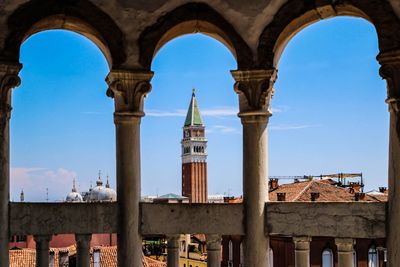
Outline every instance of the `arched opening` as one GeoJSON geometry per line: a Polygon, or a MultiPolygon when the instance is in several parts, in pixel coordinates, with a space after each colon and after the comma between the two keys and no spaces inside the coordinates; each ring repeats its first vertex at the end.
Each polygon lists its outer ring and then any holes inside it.
{"type": "Polygon", "coordinates": [[[378,252],[375,245],[372,245],[368,250],[368,267],[378,267],[379,265],[378,252]]]}
{"type": "Polygon", "coordinates": [[[167,43],[159,51],[153,61],[152,68],[154,75],[152,82],[153,90],[146,99],[145,110],[146,116],[142,121],[143,137],[142,150],[143,154],[142,189],[142,195],[161,195],[169,193],[182,194],[182,174],[184,166],[181,156],[190,156],[192,152],[195,158],[204,154],[207,156],[207,169],[205,175],[202,169],[199,174],[207,177],[207,184],[194,190],[204,190],[218,198],[211,201],[223,202],[223,195],[241,195],[241,154],[240,150],[241,138],[240,123],[237,117],[238,110],[237,96],[233,90],[233,79],[229,71],[236,68],[236,62],[230,51],[220,42],[203,34],[192,34],[179,37],[167,43]],[[205,135],[197,129],[182,128],[186,123],[193,87],[195,91],[196,104],[199,111],[201,122],[205,127],[205,135]],[[230,177],[231,184],[223,183],[218,177],[230,177]],[[160,164],[160,168],[150,167],[156,162],[160,164]],[[155,151],[155,147],[161,146],[165,149],[155,151]],[[203,138],[207,139],[207,143],[202,142],[203,138]],[[236,167],[234,171],[232,165],[236,167]]]}
{"type": "Polygon", "coordinates": [[[113,63],[112,56],[111,52],[101,34],[89,24],[81,20],[76,18],[63,15],[53,15],[45,18],[39,21],[30,27],[23,37],[22,43],[26,41],[30,37],[35,34],[49,30],[66,30],[81,34],[93,42],[103,54],[106,59],[108,63],[109,68],[111,68],[113,63]]]}
{"type": "MultiPolygon", "coordinates": [[[[270,141],[271,157],[270,162],[271,174],[284,175],[318,175],[341,173],[362,173],[364,180],[353,180],[364,184],[366,192],[388,183],[381,178],[387,176],[388,113],[385,103],[386,93],[385,84],[378,75],[379,66],[375,59],[379,52],[376,32],[373,26],[365,20],[348,17],[336,17],[311,25],[296,35],[287,46],[282,56],[279,67],[279,78],[275,85],[276,89],[272,107],[277,111],[270,121],[271,136],[270,141]]],[[[339,197],[330,201],[340,201],[339,197]]]]}
{"type": "Polygon", "coordinates": [[[334,259],[332,250],[329,248],[327,248],[323,250],[322,255],[322,267],[333,267],[334,265],[334,259]]]}
{"type": "Polygon", "coordinates": [[[225,45],[236,59],[237,55],[234,45],[231,41],[228,35],[222,30],[213,24],[206,21],[196,20],[192,20],[190,21],[186,21],[179,24],[175,26],[170,29],[161,37],[156,46],[154,52],[152,59],[153,60],[156,55],[161,48],[169,42],[178,37],[190,34],[194,34],[199,33],[209,36],[225,45]]]}
{"type": "Polygon", "coordinates": [[[334,8],[331,6],[320,7],[319,9],[313,9],[305,13],[301,16],[291,21],[283,30],[279,35],[277,39],[273,48],[274,55],[274,59],[273,64],[276,68],[278,66],[280,58],[283,52],[290,41],[294,36],[309,26],[322,20],[341,16],[350,16],[356,18],[362,18],[370,22],[370,18],[361,10],[353,6],[349,5],[339,5],[334,8]]]}
{"type": "Polygon", "coordinates": [[[12,143],[11,195],[13,200],[19,200],[19,193],[23,188],[26,202],[64,201],[70,192],[84,194],[88,192],[91,185],[95,187],[100,181],[103,187],[107,186],[108,175],[111,177],[108,182],[111,188],[115,188],[114,144],[113,105],[112,101],[105,96],[107,86],[103,79],[109,71],[108,63],[96,44],[79,34],[64,30],[50,30],[37,33],[27,37],[21,47],[20,60],[24,67],[20,73],[22,86],[13,92],[13,117],[11,121],[12,143]],[[102,174],[96,174],[100,168],[102,174]]]}
{"type": "Polygon", "coordinates": [[[189,34],[201,33],[217,40],[225,45],[229,49],[236,59],[239,68],[247,69],[253,66],[253,54],[250,48],[242,38],[236,31],[234,27],[220,14],[205,3],[187,3],[169,12],[162,17],[154,24],[146,28],[142,33],[139,39],[140,55],[139,60],[143,68],[150,68],[153,60],[160,48],[170,41],[177,37],[189,34]]]}

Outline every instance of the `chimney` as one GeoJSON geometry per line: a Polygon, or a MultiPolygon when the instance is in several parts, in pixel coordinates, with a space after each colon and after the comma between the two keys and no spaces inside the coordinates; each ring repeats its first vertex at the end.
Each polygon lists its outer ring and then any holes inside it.
{"type": "Polygon", "coordinates": [[[355,194],[355,201],[363,201],[365,198],[365,193],[357,192],[355,194]]]}
{"type": "Polygon", "coordinates": [[[350,182],[349,184],[350,188],[354,190],[355,194],[356,193],[360,192],[362,187],[359,182],[350,182]]]}
{"type": "Polygon", "coordinates": [[[269,191],[272,191],[278,188],[279,186],[278,179],[274,178],[273,178],[269,180],[269,191]]]}
{"type": "Polygon", "coordinates": [[[280,201],[286,201],[286,193],[280,192],[282,193],[277,193],[277,200],[280,201]]]}
{"type": "Polygon", "coordinates": [[[379,192],[382,193],[387,193],[387,187],[379,187],[379,192]]]}
{"type": "Polygon", "coordinates": [[[320,194],[319,192],[311,192],[311,201],[315,201],[319,198],[320,194]]]}

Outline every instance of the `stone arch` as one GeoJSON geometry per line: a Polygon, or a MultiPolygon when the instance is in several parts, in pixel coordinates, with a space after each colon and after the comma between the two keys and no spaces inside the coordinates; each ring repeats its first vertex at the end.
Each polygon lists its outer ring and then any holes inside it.
{"type": "Polygon", "coordinates": [[[146,28],[142,33],[139,39],[140,57],[140,62],[143,67],[149,69],[153,58],[161,47],[174,38],[187,34],[200,32],[216,39],[223,43],[232,53],[236,57],[239,69],[247,69],[252,67],[253,63],[253,54],[250,48],[229,22],[228,22],[216,11],[204,3],[191,3],[180,6],[162,17],[154,24],[146,28]]]}
{"type": "Polygon", "coordinates": [[[20,6],[8,19],[8,24],[9,32],[5,41],[5,46],[0,56],[4,61],[18,61],[21,44],[30,36],[41,31],[52,29],[64,29],[73,31],[83,35],[94,42],[102,52],[108,61],[110,68],[118,68],[125,62],[126,58],[124,43],[124,36],[122,32],[109,15],[106,14],[88,0],[78,0],[60,1],[56,4],[51,0],[32,0],[20,6]]]}
{"type": "Polygon", "coordinates": [[[284,49],[293,36],[309,25],[326,18],[341,16],[350,16],[363,18],[369,21],[375,26],[378,36],[379,48],[381,52],[387,52],[400,48],[400,21],[394,13],[390,3],[386,1],[374,0],[369,1],[357,0],[340,0],[336,1],[330,0],[324,0],[320,1],[316,0],[291,0],[283,5],[275,16],[273,21],[265,28],[259,38],[258,53],[258,66],[262,68],[277,68],[280,57],[284,49]]]}

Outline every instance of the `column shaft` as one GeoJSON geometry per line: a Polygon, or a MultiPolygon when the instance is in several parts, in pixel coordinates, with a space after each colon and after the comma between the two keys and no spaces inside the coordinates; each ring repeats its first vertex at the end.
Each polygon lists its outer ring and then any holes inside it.
{"type": "Polygon", "coordinates": [[[335,238],[335,242],[337,247],[338,259],[338,267],[353,267],[353,258],[354,242],[356,241],[351,238],[335,238]]]}
{"type": "Polygon", "coordinates": [[[179,258],[180,260],[179,251],[179,235],[173,235],[171,236],[167,236],[167,254],[168,252],[167,261],[167,267],[179,267],[179,258]]]}
{"type": "Polygon", "coordinates": [[[244,240],[244,248],[245,266],[251,267],[268,266],[269,237],[266,236],[264,231],[265,203],[267,200],[267,192],[266,177],[268,177],[267,168],[267,121],[265,117],[250,117],[242,118],[243,130],[243,190],[246,234],[244,240]]]}
{"type": "Polygon", "coordinates": [[[207,252],[207,267],[220,267],[221,265],[221,243],[222,239],[220,235],[216,235],[212,234],[213,235],[208,235],[206,236],[207,252]]]}
{"type": "Polygon", "coordinates": [[[90,267],[90,243],[92,235],[90,234],[76,234],[75,237],[77,244],[77,266],[82,267],[90,267]]]}
{"type": "Polygon", "coordinates": [[[140,233],[140,218],[139,207],[141,187],[140,139],[140,125],[141,119],[144,115],[143,109],[145,96],[151,91],[151,86],[150,81],[154,73],[134,70],[112,70],[106,78],[109,87],[106,94],[114,99],[115,106],[114,121],[116,128],[116,159],[117,179],[118,227],[117,240],[118,248],[117,255],[119,267],[142,267],[142,237],[140,233]]]}
{"type": "Polygon", "coordinates": [[[309,267],[310,265],[310,244],[311,238],[309,237],[293,237],[293,239],[295,247],[295,267],[309,267]]]}
{"type": "Polygon", "coordinates": [[[9,240],[10,236],[9,227],[9,207],[10,173],[10,137],[9,122],[11,114],[11,89],[19,85],[20,81],[18,73],[21,68],[21,65],[17,64],[12,65],[0,64],[0,266],[9,266],[9,240]]]}
{"type": "Polygon", "coordinates": [[[142,238],[140,233],[139,214],[140,188],[141,188],[140,177],[140,124],[141,118],[133,116],[119,114],[115,113],[116,135],[117,171],[117,191],[119,211],[118,244],[118,266],[128,267],[139,267],[142,263],[142,238]]]}
{"type": "Polygon", "coordinates": [[[51,239],[51,235],[37,235],[33,237],[36,243],[36,267],[48,267],[49,265],[49,243],[51,239]]]}
{"type": "Polygon", "coordinates": [[[276,69],[270,69],[268,70],[259,70],[231,71],[236,82],[234,90],[239,94],[239,114],[243,127],[243,200],[245,221],[244,222],[246,233],[244,239],[244,265],[247,267],[269,266],[269,238],[265,233],[264,229],[265,223],[265,203],[268,199],[268,186],[266,182],[268,175],[268,157],[267,126],[270,115],[270,103],[273,93],[273,86],[276,76],[276,69]]]}
{"type": "Polygon", "coordinates": [[[389,107],[390,117],[389,142],[389,155],[388,178],[389,192],[388,199],[387,222],[387,236],[386,241],[388,252],[388,259],[387,266],[394,267],[400,266],[400,226],[399,228],[400,220],[400,47],[398,50],[379,54],[377,58],[381,65],[380,74],[387,82],[387,102],[389,107]]]}

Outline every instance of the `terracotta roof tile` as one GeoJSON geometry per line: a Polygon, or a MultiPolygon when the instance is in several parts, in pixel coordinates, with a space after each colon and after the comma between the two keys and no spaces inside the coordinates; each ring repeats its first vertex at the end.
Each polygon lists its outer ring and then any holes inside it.
{"type": "MultiPolygon", "coordinates": [[[[36,253],[35,249],[16,249],[14,250],[10,250],[10,267],[36,267],[36,253]]],[[[91,249],[90,260],[90,266],[93,267],[93,251],[98,250],[100,253],[101,267],[117,267],[117,246],[111,247],[95,247],[91,249]]],[[[76,246],[69,246],[71,247],[57,249],[55,248],[50,248],[50,252],[54,252],[55,267],[59,267],[59,254],[68,252],[69,256],[72,256],[76,254],[76,246]]],[[[143,257],[143,263],[145,267],[166,267],[166,263],[155,260],[148,257],[143,257]]]]}
{"type": "MultiPolygon", "coordinates": [[[[311,201],[311,193],[319,193],[319,197],[314,200],[317,202],[340,202],[355,201],[355,193],[350,192],[349,188],[345,188],[341,187],[335,185],[335,181],[328,179],[324,179],[320,180],[315,180],[305,181],[288,184],[283,184],[274,190],[269,193],[269,201],[278,201],[277,197],[277,193],[285,193],[285,201],[298,201],[302,202],[311,201]]],[[[362,201],[373,202],[380,202],[387,201],[387,195],[374,195],[366,194],[362,201]]]]}

